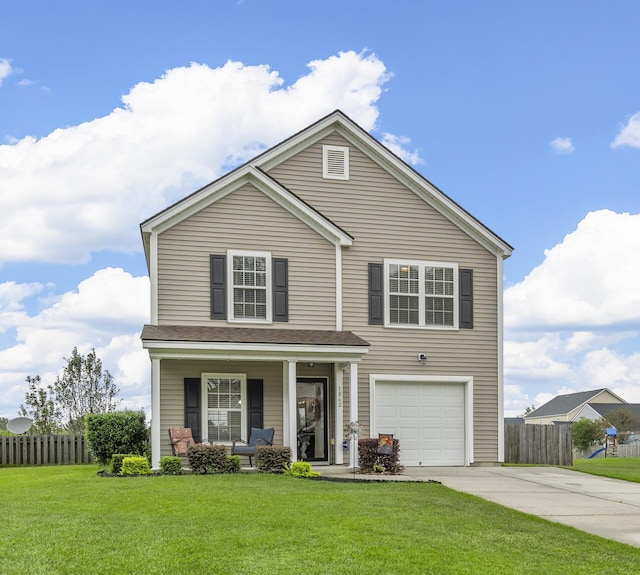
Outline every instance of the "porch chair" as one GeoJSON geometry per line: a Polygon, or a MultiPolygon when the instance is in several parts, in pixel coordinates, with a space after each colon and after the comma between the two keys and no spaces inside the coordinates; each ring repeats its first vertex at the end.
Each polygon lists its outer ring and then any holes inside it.
{"type": "Polygon", "coordinates": [[[188,448],[196,444],[193,438],[191,428],[170,428],[169,432],[172,448],[174,455],[184,457],[188,455],[188,448]]]}
{"type": "Polygon", "coordinates": [[[274,427],[266,428],[265,429],[251,428],[251,431],[248,443],[241,441],[234,441],[232,446],[231,455],[243,455],[249,457],[250,466],[252,466],[252,458],[255,454],[256,447],[262,445],[272,445],[274,434],[274,427]]]}

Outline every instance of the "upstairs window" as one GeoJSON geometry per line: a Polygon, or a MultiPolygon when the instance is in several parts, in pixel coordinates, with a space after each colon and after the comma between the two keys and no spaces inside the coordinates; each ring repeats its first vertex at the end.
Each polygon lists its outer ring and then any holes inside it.
{"type": "Polygon", "coordinates": [[[230,296],[232,300],[229,306],[232,320],[266,321],[271,322],[271,254],[264,252],[246,252],[230,251],[228,263],[231,267],[229,275],[231,282],[230,296]]]}
{"type": "Polygon", "coordinates": [[[329,179],[349,180],[349,147],[337,146],[323,145],[323,178],[329,179]]]}
{"type": "Polygon", "coordinates": [[[458,266],[454,263],[426,262],[391,260],[385,260],[385,285],[387,306],[385,324],[391,326],[423,327],[434,328],[458,328],[458,266]]]}
{"type": "Polygon", "coordinates": [[[287,322],[289,302],[288,285],[288,259],[274,257],[268,252],[261,252],[230,250],[225,254],[210,254],[210,265],[211,319],[239,322],[287,322]]]}

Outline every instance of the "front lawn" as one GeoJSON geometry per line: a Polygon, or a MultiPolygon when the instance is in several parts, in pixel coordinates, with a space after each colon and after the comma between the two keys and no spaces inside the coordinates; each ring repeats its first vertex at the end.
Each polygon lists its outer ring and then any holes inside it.
{"type": "Polygon", "coordinates": [[[98,477],[94,466],[0,468],[0,573],[10,575],[105,574],[278,574],[282,573],[321,574],[553,574],[582,573],[615,574],[638,573],[640,549],[603,539],[514,511],[436,484],[395,482],[343,483],[264,475],[176,476],[119,478],[98,477]]]}
{"type": "Polygon", "coordinates": [[[640,482],[640,458],[620,458],[612,457],[602,458],[584,459],[575,459],[573,466],[569,468],[574,470],[601,476],[635,482],[640,482]]]}

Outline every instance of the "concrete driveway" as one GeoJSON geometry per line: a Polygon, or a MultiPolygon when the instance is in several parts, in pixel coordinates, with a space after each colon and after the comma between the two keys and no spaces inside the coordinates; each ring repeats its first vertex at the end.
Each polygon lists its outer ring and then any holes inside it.
{"type": "MultiPolygon", "coordinates": [[[[599,477],[554,467],[424,467],[420,468],[406,468],[402,476],[395,476],[393,480],[439,481],[444,485],[455,490],[475,495],[495,503],[609,539],[640,548],[640,483],[635,483],[599,477]]],[[[343,466],[319,468],[323,475],[353,477],[343,466]]]]}

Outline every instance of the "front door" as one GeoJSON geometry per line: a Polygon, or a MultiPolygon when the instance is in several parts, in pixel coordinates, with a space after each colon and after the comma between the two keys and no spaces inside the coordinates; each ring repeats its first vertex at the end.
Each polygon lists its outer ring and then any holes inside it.
{"type": "Polygon", "coordinates": [[[296,397],[297,407],[297,456],[299,461],[328,461],[327,420],[327,378],[298,377],[297,382],[297,393],[296,397]]]}

